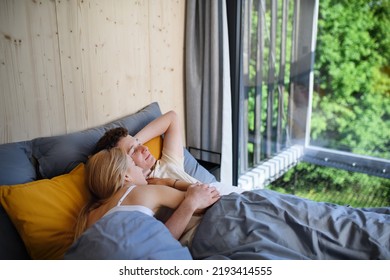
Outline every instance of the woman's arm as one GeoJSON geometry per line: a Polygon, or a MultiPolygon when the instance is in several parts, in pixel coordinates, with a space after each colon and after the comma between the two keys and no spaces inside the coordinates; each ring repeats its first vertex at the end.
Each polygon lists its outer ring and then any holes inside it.
{"type": "Polygon", "coordinates": [[[163,185],[155,185],[151,186],[147,185],[141,185],[143,186],[138,186],[132,190],[132,194],[126,198],[125,202],[129,204],[136,204],[145,206],[149,208],[154,212],[157,212],[158,209],[164,206],[172,209],[176,209],[181,203],[185,197],[185,192],[180,191],[170,187],[163,185]]]}
{"type": "Polygon", "coordinates": [[[189,222],[191,217],[197,209],[204,209],[210,206],[216,202],[220,197],[218,192],[214,188],[210,188],[206,185],[193,185],[188,188],[185,198],[179,206],[171,216],[166,222],[165,224],[175,238],[178,239],[180,238],[189,222]]]}
{"type": "Polygon", "coordinates": [[[165,206],[172,209],[176,209],[169,219],[167,220],[165,224],[175,238],[178,239],[184,231],[191,217],[197,209],[203,209],[208,207],[217,201],[220,197],[215,188],[202,184],[200,185],[193,185],[188,188],[187,192],[183,192],[166,186],[158,185],[152,187],[146,186],[139,186],[132,191],[135,195],[128,196],[130,201],[124,201],[130,204],[137,204],[145,206],[151,209],[155,212],[162,206],[165,206]]]}

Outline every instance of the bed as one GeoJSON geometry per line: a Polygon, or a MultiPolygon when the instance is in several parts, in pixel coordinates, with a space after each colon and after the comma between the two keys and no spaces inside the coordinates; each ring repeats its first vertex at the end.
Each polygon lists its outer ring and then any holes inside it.
{"type": "MultiPolygon", "coordinates": [[[[158,103],[152,103],[137,112],[113,122],[98,127],[75,133],[0,145],[0,259],[225,259],[390,259],[390,208],[355,209],[350,207],[316,202],[267,190],[259,190],[224,196],[206,212],[196,232],[191,247],[185,247],[172,237],[161,221],[138,212],[115,213],[100,220],[83,234],[77,241],[73,243],[73,227],[78,213],[89,196],[84,180],[84,164],[99,138],[110,128],[124,125],[132,135],[161,114],[158,103]]],[[[215,182],[215,177],[200,165],[185,148],[185,170],[200,181],[208,183],[215,182]]],[[[161,137],[146,143],[156,157],[161,150],[161,137]]]]}

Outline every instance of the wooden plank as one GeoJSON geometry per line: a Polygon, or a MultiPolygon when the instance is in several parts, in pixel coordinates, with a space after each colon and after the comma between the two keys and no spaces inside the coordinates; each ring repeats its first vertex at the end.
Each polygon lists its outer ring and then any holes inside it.
{"type": "Polygon", "coordinates": [[[1,33],[0,38],[1,68],[0,73],[1,93],[1,132],[0,143],[27,139],[38,136],[52,135],[62,131],[61,127],[64,122],[64,112],[61,105],[63,101],[62,97],[59,59],[58,54],[58,43],[56,31],[55,4],[50,1],[0,1],[0,23],[1,33]]]}
{"type": "Polygon", "coordinates": [[[68,131],[75,131],[107,122],[133,112],[148,102],[133,102],[144,99],[145,93],[149,93],[149,50],[148,31],[148,6],[146,1],[104,1],[62,2],[58,4],[61,53],[61,57],[63,72],[68,131]]]}
{"type": "MultiPolygon", "coordinates": [[[[179,115],[184,116],[184,62],[185,4],[185,0],[175,1],[154,1],[150,0],[149,5],[150,20],[149,27],[150,41],[151,85],[151,90],[150,101],[158,100],[163,112],[173,109],[177,111],[179,115]]],[[[182,121],[184,126],[184,117],[182,121]]]]}
{"type": "Polygon", "coordinates": [[[159,102],[163,112],[175,108],[184,121],[184,36],[185,0],[153,1],[104,0],[54,1],[10,1],[2,0],[0,4],[0,96],[0,143],[4,143],[72,132],[100,125],[133,113],[153,101],[159,102]]]}

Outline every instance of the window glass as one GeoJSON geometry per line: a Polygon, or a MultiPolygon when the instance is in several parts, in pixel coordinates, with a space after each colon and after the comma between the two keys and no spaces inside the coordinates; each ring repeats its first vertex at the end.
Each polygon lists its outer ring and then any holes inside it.
{"type": "Polygon", "coordinates": [[[316,146],[386,159],[390,159],[390,34],[389,30],[390,22],[390,1],[367,1],[363,0],[347,1],[320,0],[316,52],[310,139],[310,144],[316,146]]]}
{"type": "Polygon", "coordinates": [[[242,119],[243,135],[243,144],[242,149],[247,152],[242,157],[242,171],[255,166],[288,146],[287,120],[288,110],[288,101],[293,25],[294,1],[268,1],[244,1],[243,12],[243,38],[242,42],[243,56],[243,115],[248,117],[242,119]]]}

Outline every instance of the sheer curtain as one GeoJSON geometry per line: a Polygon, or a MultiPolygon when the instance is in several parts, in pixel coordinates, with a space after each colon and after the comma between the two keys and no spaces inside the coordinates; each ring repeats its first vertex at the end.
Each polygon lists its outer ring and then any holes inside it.
{"type": "Polygon", "coordinates": [[[232,136],[231,113],[231,102],[229,52],[227,29],[226,6],[225,0],[187,0],[186,15],[185,69],[186,73],[186,135],[187,145],[196,158],[221,165],[220,170],[220,181],[225,184],[232,185],[232,136]]]}

